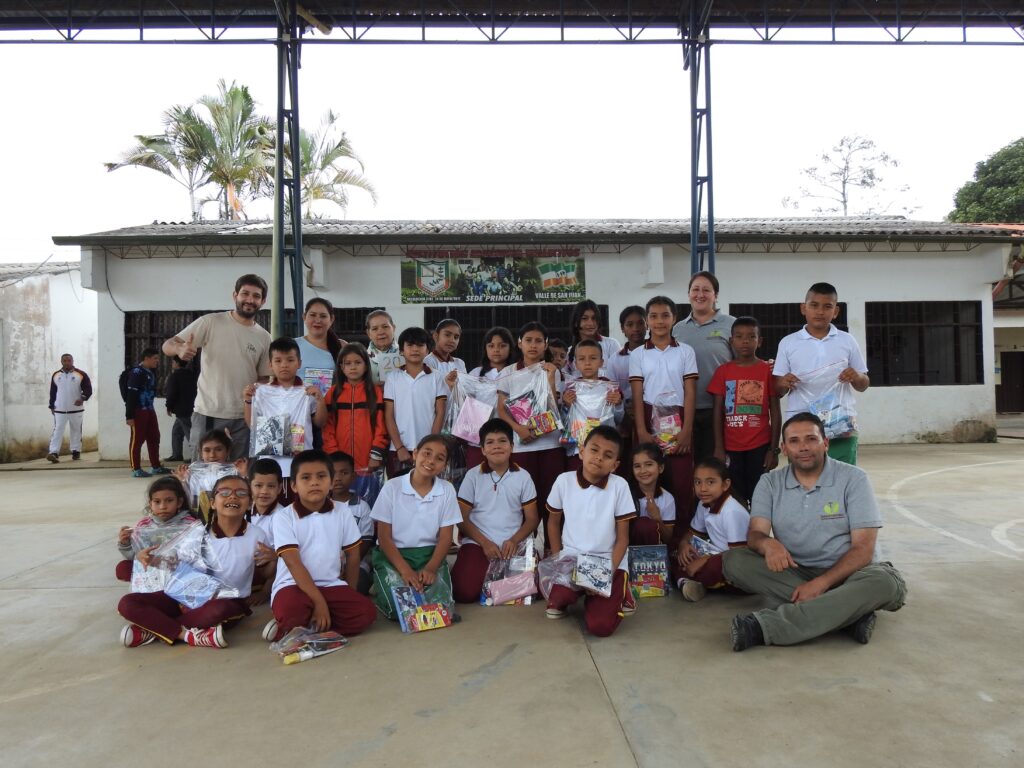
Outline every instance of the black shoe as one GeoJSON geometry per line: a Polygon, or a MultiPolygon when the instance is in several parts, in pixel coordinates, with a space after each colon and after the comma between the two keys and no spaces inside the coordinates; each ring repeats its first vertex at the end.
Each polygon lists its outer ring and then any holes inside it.
{"type": "Polygon", "coordinates": [[[765,644],[761,626],[752,613],[744,616],[739,615],[735,616],[732,622],[731,634],[733,651],[739,652],[753,646],[765,644]]]}
{"type": "Polygon", "coordinates": [[[181,456],[170,456],[161,460],[165,463],[178,462],[183,462],[186,460],[181,456]]]}
{"type": "Polygon", "coordinates": [[[71,455],[73,461],[77,461],[81,459],[81,455],[79,451],[73,451],[71,455]]]}
{"type": "Polygon", "coordinates": [[[862,616],[858,620],[843,629],[852,639],[861,644],[868,644],[872,636],[876,621],[876,615],[873,611],[862,616]]]}

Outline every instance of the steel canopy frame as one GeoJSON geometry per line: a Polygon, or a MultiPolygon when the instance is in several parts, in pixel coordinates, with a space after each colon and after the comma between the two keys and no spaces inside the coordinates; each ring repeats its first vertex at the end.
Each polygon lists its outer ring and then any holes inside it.
{"type": "Polygon", "coordinates": [[[298,74],[302,44],[681,44],[689,80],[691,143],[691,272],[715,268],[715,246],[711,106],[710,51],[716,44],[803,45],[1024,45],[1024,4],[1018,0],[383,0],[372,2],[316,0],[267,0],[243,3],[232,0],[121,0],[117,3],[82,0],[25,0],[0,4],[0,44],[275,44],[278,57],[278,98],[271,306],[273,335],[283,334],[285,263],[289,268],[297,325],[303,302],[302,205],[299,141],[298,74]],[[95,32],[137,32],[137,39],[82,37],[95,32]],[[1001,30],[1005,39],[970,37],[968,31],[1001,30]],[[926,38],[926,32],[960,30],[958,38],[926,38]],[[314,29],[326,37],[303,39],[305,33],[314,29]],[[275,30],[273,38],[247,34],[275,30]],[[394,30],[405,31],[406,36],[379,36],[394,30]],[[38,31],[50,36],[42,39],[30,36],[38,31]],[[290,144],[286,157],[284,135],[290,144]]]}

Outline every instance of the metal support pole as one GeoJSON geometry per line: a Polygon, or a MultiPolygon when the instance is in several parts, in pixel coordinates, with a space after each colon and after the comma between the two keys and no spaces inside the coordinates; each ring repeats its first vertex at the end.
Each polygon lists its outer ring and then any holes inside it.
{"type": "Polygon", "coordinates": [[[277,114],[275,145],[274,213],[272,239],[271,335],[276,338],[283,335],[299,335],[298,319],[303,305],[303,283],[301,185],[301,166],[298,107],[298,76],[301,36],[296,0],[290,0],[279,18],[277,44],[278,61],[277,114]],[[286,324],[284,320],[286,260],[292,291],[292,300],[296,309],[296,320],[286,324]]]}
{"type": "Polygon", "coordinates": [[[710,46],[707,20],[710,10],[711,0],[702,3],[691,3],[687,35],[685,64],[690,73],[689,84],[691,131],[691,229],[690,233],[691,273],[705,269],[715,272],[715,242],[714,233],[711,110],[710,46]]]}

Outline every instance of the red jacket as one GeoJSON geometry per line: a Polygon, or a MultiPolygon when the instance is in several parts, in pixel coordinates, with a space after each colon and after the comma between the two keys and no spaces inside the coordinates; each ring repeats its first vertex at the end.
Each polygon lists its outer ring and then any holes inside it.
{"type": "Polygon", "coordinates": [[[371,425],[365,390],[362,382],[355,386],[346,381],[340,386],[334,386],[328,392],[325,399],[328,410],[328,420],[323,429],[324,450],[329,453],[341,450],[353,456],[357,470],[367,469],[370,458],[381,460],[385,458],[389,442],[384,419],[384,406],[382,386],[376,385],[376,424],[371,425]]]}

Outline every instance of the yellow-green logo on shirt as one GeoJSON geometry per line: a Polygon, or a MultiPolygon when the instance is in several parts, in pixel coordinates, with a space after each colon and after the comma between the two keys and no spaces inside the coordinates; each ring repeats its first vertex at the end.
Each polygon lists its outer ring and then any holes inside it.
{"type": "Polygon", "coordinates": [[[825,504],[823,508],[823,514],[826,516],[834,516],[840,514],[839,502],[832,501],[825,504]]]}

